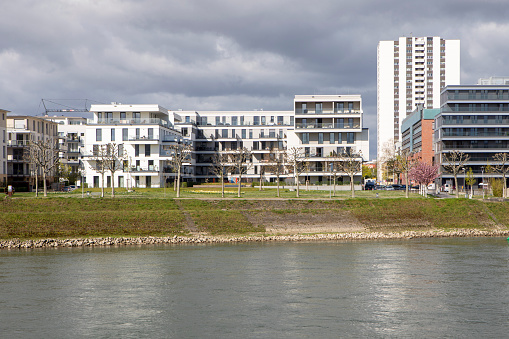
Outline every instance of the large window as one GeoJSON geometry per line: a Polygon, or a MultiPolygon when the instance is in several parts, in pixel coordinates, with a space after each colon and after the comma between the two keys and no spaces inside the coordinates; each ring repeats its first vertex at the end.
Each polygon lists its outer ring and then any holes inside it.
{"type": "Polygon", "coordinates": [[[152,140],[154,137],[153,128],[149,128],[148,131],[148,139],[152,140]]]}
{"type": "Polygon", "coordinates": [[[150,146],[151,145],[147,144],[145,146],[145,156],[148,156],[146,157],[150,156],[150,146]]]}
{"type": "Polygon", "coordinates": [[[112,142],[115,141],[115,130],[113,127],[111,130],[111,140],[112,142]]]}
{"type": "Polygon", "coordinates": [[[126,112],[120,112],[120,120],[126,120],[126,112]]]}
{"type": "Polygon", "coordinates": [[[336,143],[335,142],[334,137],[335,137],[335,133],[330,133],[329,139],[329,143],[332,144],[336,143]]]}
{"type": "Polygon", "coordinates": [[[256,125],[260,125],[260,117],[258,116],[254,116],[253,119],[253,125],[258,126],[256,125]]]}
{"type": "Polygon", "coordinates": [[[128,139],[128,128],[123,128],[122,131],[122,139],[123,141],[127,141],[128,139]]]}
{"type": "Polygon", "coordinates": [[[322,103],[315,103],[315,112],[316,114],[320,114],[322,113],[322,109],[323,105],[322,103]]]}
{"type": "Polygon", "coordinates": [[[241,137],[242,139],[246,139],[246,129],[242,129],[241,132],[241,137]]]}
{"type": "Polygon", "coordinates": [[[139,155],[139,146],[137,143],[134,148],[135,148],[135,157],[138,157],[139,155]]]}
{"type": "Polygon", "coordinates": [[[319,132],[321,133],[318,133],[318,142],[319,144],[323,144],[323,133],[319,132]]]}
{"type": "Polygon", "coordinates": [[[305,144],[309,144],[309,133],[303,133],[302,136],[302,143],[305,144]]]}
{"type": "Polygon", "coordinates": [[[97,130],[96,128],[96,141],[102,141],[102,129],[98,128],[97,130]]]}

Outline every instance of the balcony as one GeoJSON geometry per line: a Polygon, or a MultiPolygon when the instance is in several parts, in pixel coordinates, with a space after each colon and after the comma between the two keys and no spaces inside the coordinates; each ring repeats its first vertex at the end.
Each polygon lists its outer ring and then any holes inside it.
{"type": "Polygon", "coordinates": [[[347,124],[341,125],[337,124],[335,125],[332,123],[296,123],[296,129],[358,129],[360,128],[360,124],[347,124]]]}
{"type": "Polygon", "coordinates": [[[150,165],[145,167],[137,166],[135,166],[131,167],[127,172],[124,168],[124,172],[137,173],[156,172],[158,172],[158,166],[154,165],[150,165]]]}
{"type": "Polygon", "coordinates": [[[454,119],[448,120],[444,119],[442,123],[444,125],[509,125],[509,117],[505,118],[499,119],[454,119]]]}
{"type": "Polygon", "coordinates": [[[23,162],[23,155],[7,155],[7,161],[19,162],[23,162]]]}
{"type": "Polygon", "coordinates": [[[329,110],[325,110],[311,111],[307,109],[295,109],[295,114],[300,115],[311,115],[315,114],[324,115],[345,114],[359,114],[363,112],[361,110],[353,109],[345,109],[341,110],[339,109],[329,110]]]}
{"type": "Polygon", "coordinates": [[[500,94],[492,93],[487,94],[483,93],[479,93],[471,94],[466,93],[462,94],[448,93],[447,96],[447,100],[509,100],[509,94],[507,93],[500,94]]]}
{"type": "Polygon", "coordinates": [[[30,141],[28,140],[7,140],[7,146],[15,147],[19,147],[28,146],[30,141]]]}
{"type": "Polygon", "coordinates": [[[158,125],[166,127],[172,127],[171,123],[165,120],[157,118],[137,119],[107,119],[103,118],[96,121],[89,122],[89,125],[158,125]]]}

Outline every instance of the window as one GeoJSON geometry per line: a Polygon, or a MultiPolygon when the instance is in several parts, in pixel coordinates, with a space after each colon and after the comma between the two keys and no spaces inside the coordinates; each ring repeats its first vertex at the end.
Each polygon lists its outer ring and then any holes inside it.
{"type": "Polygon", "coordinates": [[[107,121],[111,121],[113,118],[113,113],[111,112],[105,112],[105,118],[107,121]]]}
{"type": "Polygon", "coordinates": [[[148,131],[148,139],[152,140],[154,137],[153,128],[149,128],[148,131]]]}
{"type": "Polygon", "coordinates": [[[147,144],[145,146],[145,156],[148,156],[146,157],[150,156],[150,146],[151,145],[147,144]]]}
{"type": "Polygon", "coordinates": [[[236,134],[235,129],[232,129],[231,132],[231,138],[235,138],[236,136],[236,134]]]}
{"type": "Polygon", "coordinates": [[[228,130],[226,129],[222,129],[222,138],[228,138],[228,130]]]}
{"type": "Polygon", "coordinates": [[[309,144],[309,133],[303,133],[302,136],[302,143],[305,144],[309,144]]]}
{"type": "Polygon", "coordinates": [[[232,121],[232,125],[235,126],[238,124],[238,120],[237,116],[232,116],[231,121],[232,121]]]}
{"type": "Polygon", "coordinates": [[[266,118],[267,117],[263,116],[261,118],[261,123],[262,125],[266,125],[266,118]]]}
{"type": "Polygon", "coordinates": [[[315,113],[317,114],[321,114],[322,112],[322,108],[323,104],[321,103],[315,103],[315,113]]]}
{"type": "Polygon", "coordinates": [[[185,116],[185,121],[186,123],[190,123],[190,116],[185,116]]]}
{"type": "Polygon", "coordinates": [[[127,141],[128,139],[128,128],[123,128],[122,131],[122,139],[123,141],[127,141]]]}
{"type": "Polygon", "coordinates": [[[307,103],[302,103],[302,113],[308,113],[307,107],[307,103]]]}
{"type": "Polygon", "coordinates": [[[344,109],[344,103],[342,102],[336,102],[335,105],[335,109],[336,107],[335,113],[342,113],[344,109]]]}
{"type": "Polygon", "coordinates": [[[216,125],[220,125],[220,117],[218,116],[216,116],[215,121],[216,121],[216,125]]]}
{"type": "Polygon", "coordinates": [[[283,125],[283,116],[278,116],[277,119],[277,124],[279,125],[283,125]]]}
{"type": "Polygon", "coordinates": [[[135,146],[135,157],[138,157],[139,155],[139,145],[137,144],[133,145],[135,146]]]}
{"type": "Polygon", "coordinates": [[[253,130],[251,129],[249,129],[249,139],[253,139],[253,130]]]}
{"type": "Polygon", "coordinates": [[[348,144],[354,143],[355,139],[354,135],[356,135],[352,132],[348,132],[350,133],[347,133],[347,143],[350,143],[348,144]]]}
{"type": "Polygon", "coordinates": [[[246,138],[246,129],[242,129],[241,132],[241,138],[244,139],[246,138]]]}
{"type": "Polygon", "coordinates": [[[133,119],[138,120],[141,118],[141,113],[139,112],[133,112],[132,115],[133,115],[133,119]]]}
{"type": "Polygon", "coordinates": [[[96,128],[96,141],[102,141],[102,129],[98,128],[97,130],[96,128]]]}
{"type": "Polygon", "coordinates": [[[259,121],[260,117],[258,116],[254,116],[253,119],[253,125],[258,126],[256,125],[260,125],[260,119],[259,121]]]}
{"type": "Polygon", "coordinates": [[[330,133],[329,139],[329,143],[332,144],[334,144],[335,143],[334,136],[335,133],[330,133]]]}
{"type": "Polygon", "coordinates": [[[120,112],[120,120],[126,120],[126,112],[120,112]]]}
{"type": "Polygon", "coordinates": [[[319,144],[323,144],[323,133],[319,132],[321,133],[318,133],[318,142],[319,144]]]}
{"type": "Polygon", "coordinates": [[[115,141],[115,130],[113,127],[111,130],[111,140],[112,142],[115,141]]]}
{"type": "Polygon", "coordinates": [[[140,128],[136,128],[136,139],[140,139],[140,128]]]}
{"type": "Polygon", "coordinates": [[[123,157],[124,151],[124,149],[123,144],[119,144],[118,147],[118,153],[119,157],[123,157]]]}

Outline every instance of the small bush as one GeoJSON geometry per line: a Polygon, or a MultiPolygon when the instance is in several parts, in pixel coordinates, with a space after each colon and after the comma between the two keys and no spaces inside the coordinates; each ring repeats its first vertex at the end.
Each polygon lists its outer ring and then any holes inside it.
{"type": "Polygon", "coordinates": [[[490,180],[490,184],[492,189],[493,195],[495,197],[502,197],[503,195],[503,181],[500,179],[491,178],[490,180]]]}

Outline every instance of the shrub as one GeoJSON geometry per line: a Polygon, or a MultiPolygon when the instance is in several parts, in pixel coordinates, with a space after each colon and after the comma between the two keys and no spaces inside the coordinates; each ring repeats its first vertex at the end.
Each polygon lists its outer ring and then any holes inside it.
{"type": "Polygon", "coordinates": [[[493,195],[495,197],[502,197],[503,195],[503,181],[500,179],[491,178],[490,180],[490,184],[492,189],[493,195]]]}

